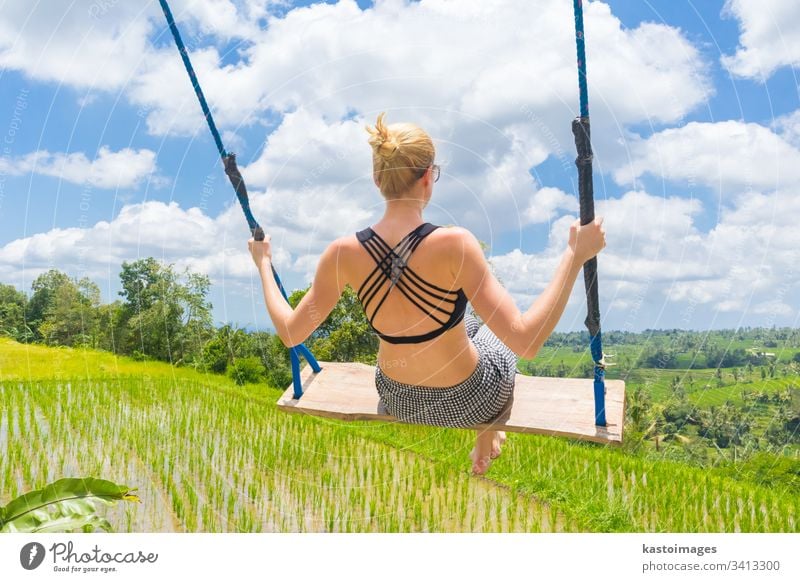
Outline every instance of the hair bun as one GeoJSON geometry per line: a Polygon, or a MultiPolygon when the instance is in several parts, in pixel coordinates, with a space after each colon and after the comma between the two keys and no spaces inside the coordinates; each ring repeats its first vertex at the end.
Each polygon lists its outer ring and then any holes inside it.
{"type": "Polygon", "coordinates": [[[376,124],[374,128],[366,127],[367,131],[373,136],[368,140],[376,152],[375,153],[385,159],[391,158],[398,149],[399,145],[394,138],[389,135],[388,129],[384,122],[385,112],[382,112],[378,117],[376,124]]]}
{"type": "Polygon", "coordinates": [[[383,158],[388,159],[392,157],[398,149],[399,145],[393,140],[386,138],[381,143],[378,149],[378,152],[383,158]]]}
{"type": "Polygon", "coordinates": [[[410,123],[397,123],[387,126],[385,122],[385,112],[380,112],[374,126],[366,125],[365,129],[370,134],[368,141],[372,149],[373,179],[386,199],[398,199],[411,189],[419,178],[417,168],[430,167],[435,157],[435,149],[429,135],[417,125],[410,123]]]}

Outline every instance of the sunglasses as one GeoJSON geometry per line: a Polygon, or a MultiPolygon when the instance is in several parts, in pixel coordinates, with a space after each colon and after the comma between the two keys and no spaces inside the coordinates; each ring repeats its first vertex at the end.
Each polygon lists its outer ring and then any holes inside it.
{"type": "MultiPolygon", "coordinates": [[[[433,172],[433,176],[434,182],[438,181],[440,174],[441,169],[439,165],[433,163],[432,166],[433,172]]],[[[419,179],[423,177],[428,168],[420,168],[418,174],[415,178],[419,179]]]]}

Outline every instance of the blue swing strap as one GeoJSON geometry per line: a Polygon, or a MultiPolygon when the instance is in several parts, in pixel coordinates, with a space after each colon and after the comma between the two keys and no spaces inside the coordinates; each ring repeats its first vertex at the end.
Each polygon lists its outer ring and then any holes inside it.
{"type": "MultiPolygon", "coordinates": [[[[159,0],[160,4],[185,67],[224,165],[224,169],[235,191],[253,237],[257,241],[264,241],[264,232],[252,214],[245,184],[237,165],[235,154],[226,152],[196,75],[190,61],[187,50],[182,40],[171,11],[166,0],[159,0]]],[[[303,394],[300,376],[300,355],[306,359],[314,372],[321,372],[321,367],[308,349],[302,344],[290,348],[290,356],[293,379],[294,397],[299,399],[303,394]]],[[[272,274],[284,298],[288,303],[288,296],[273,265],[272,274]]]]}
{"type": "MultiPolygon", "coordinates": [[[[573,0],[575,23],[580,103],[580,116],[572,121],[572,127],[577,153],[576,163],[579,181],[580,225],[586,225],[595,219],[593,195],[592,162],[593,156],[590,135],[590,127],[583,19],[582,0],[573,0]]],[[[590,335],[590,349],[594,364],[595,425],[607,426],[605,410],[605,387],[604,378],[606,363],[602,350],[597,279],[597,256],[584,263],[584,273],[588,310],[585,323],[590,335]]]]}

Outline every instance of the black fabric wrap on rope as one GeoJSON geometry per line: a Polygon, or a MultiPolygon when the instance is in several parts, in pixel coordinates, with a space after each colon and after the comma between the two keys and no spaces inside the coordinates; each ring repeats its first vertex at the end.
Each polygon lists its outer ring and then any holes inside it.
{"type": "Polygon", "coordinates": [[[229,153],[223,158],[224,166],[224,170],[230,181],[236,193],[238,199],[242,207],[253,237],[255,241],[263,241],[265,237],[262,227],[254,220],[249,205],[249,200],[245,183],[236,163],[236,153],[229,153]]]}
{"type": "MultiPolygon", "coordinates": [[[[590,224],[595,218],[593,196],[592,164],[593,158],[590,137],[590,122],[588,118],[575,118],[572,123],[572,129],[578,154],[575,163],[577,167],[579,180],[580,225],[590,224]]],[[[584,277],[587,294],[588,313],[585,322],[590,335],[595,336],[600,329],[597,268],[597,257],[592,257],[584,266],[584,277]]]]}

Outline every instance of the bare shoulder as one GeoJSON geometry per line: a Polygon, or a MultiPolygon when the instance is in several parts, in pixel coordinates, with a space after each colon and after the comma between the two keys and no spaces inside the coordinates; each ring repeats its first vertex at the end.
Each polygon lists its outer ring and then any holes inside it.
{"type": "Polygon", "coordinates": [[[343,277],[345,282],[352,285],[352,277],[351,275],[360,245],[355,234],[349,234],[336,239],[329,244],[325,251],[332,260],[336,262],[337,272],[343,277]]]}
{"type": "Polygon", "coordinates": [[[329,248],[338,253],[351,253],[359,247],[359,243],[355,234],[350,234],[343,236],[336,239],[330,243],[329,248]]]}
{"type": "Polygon", "coordinates": [[[473,270],[483,258],[483,253],[477,238],[466,228],[454,225],[436,229],[430,236],[435,236],[434,243],[436,259],[440,264],[447,264],[451,275],[456,283],[463,285],[464,270],[466,266],[470,266],[469,270],[473,270]]]}
{"type": "Polygon", "coordinates": [[[339,269],[347,269],[353,260],[359,246],[359,242],[354,234],[340,237],[332,241],[327,247],[323,253],[327,258],[336,262],[339,269]]]}
{"type": "Polygon", "coordinates": [[[474,234],[465,227],[455,225],[439,227],[432,235],[436,235],[436,240],[440,242],[442,246],[447,248],[452,252],[461,255],[465,253],[474,252],[475,248],[480,248],[480,244],[474,234]]]}

